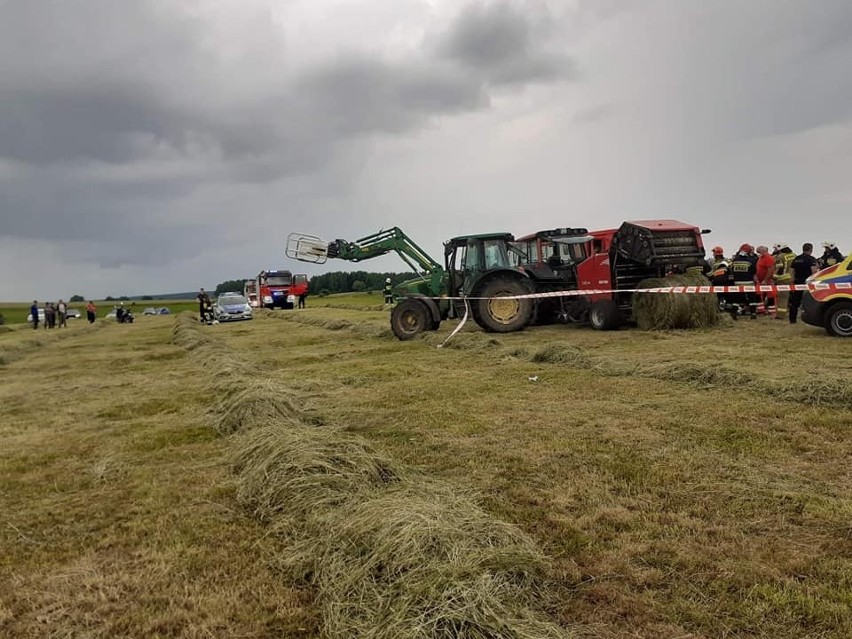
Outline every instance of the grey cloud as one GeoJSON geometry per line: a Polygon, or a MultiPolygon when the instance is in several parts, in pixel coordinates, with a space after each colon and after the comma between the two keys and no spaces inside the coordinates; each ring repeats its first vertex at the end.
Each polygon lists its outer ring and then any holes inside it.
{"type": "Polygon", "coordinates": [[[576,75],[575,62],[558,49],[554,19],[548,14],[546,6],[535,2],[510,2],[502,0],[494,3],[479,2],[468,5],[440,41],[437,48],[438,55],[457,62],[480,74],[492,85],[515,85],[569,79],[576,75]]]}
{"type": "Polygon", "coordinates": [[[488,105],[488,97],[479,83],[450,67],[419,62],[405,65],[391,63],[375,58],[360,57],[328,64],[303,78],[294,93],[302,107],[301,117],[312,122],[312,126],[343,135],[358,134],[368,132],[399,132],[419,126],[431,115],[474,110],[488,105]]]}
{"type": "Polygon", "coordinates": [[[579,124],[586,124],[595,123],[614,116],[617,110],[614,104],[608,103],[604,103],[595,105],[579,111],[574,114],[572,120],[579,124]]]}

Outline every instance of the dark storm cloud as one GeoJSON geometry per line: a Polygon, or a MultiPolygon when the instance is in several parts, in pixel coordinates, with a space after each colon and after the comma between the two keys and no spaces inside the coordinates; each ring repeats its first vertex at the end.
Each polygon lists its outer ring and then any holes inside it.
{"type": "Polygon", "coordinates": [[[472,71],[479,74],[491,85],[515,85],[571,78],[576,73],[573,61],[558,49],[554,48],[555,22],[543,5],[533,2],[516,2],[501,1],[492,3],[478,2],[467,6],[444,36],[438,47],[439,55],[455,61],[472,71]]]}
{"type": "Polygon", "coordinates": [[[353,59],[341,60],[315,70],[302,79],[294,93],[303,109],[303,117],[307,120],[309,115],[315,126],[329,132],[345,135],[373,132],[398,132],[421,126],[426,118],[436,114],[475,110],[488,105],[488,97],[479,82],[449,66],[422,62],[403,65],[364,56],[353,59]]]}
{"type": "MultiPolygon", "coordinates": [[[[229,68],[209,41],[204,21],[180,4],[155,0],[129,2],[43,0],[39,2],[0,2],[0,88],[4,97],[0,113],[0,157],[15,162],[14,176],[0,174],[0,234],[23,239],[132,241],[167,247],[182,243],[182,254],[195,246],[191,236],[146,220],[150,211],[167,209],[204,184],[264,183],[323,169],[346,139],[376,133],[398,133],[419,129],[436,116],[484,109],[490,105],[489,87],[525,84],[566,78],[573,67],[568,59],[550,50],[553,31],[548,15],[536,3],[471,5],[421,47],[398,57],[346,53],[287,72],[282,35],[277,33],[252,33],[252,47],[242,62],[229,68]],[[281,75],[263,74],[275,64],[281,66],[281,75]]],[[[126,251],[107,260],[160,263],[174,252],[166,248],[158,251],[126,251]]],[[[210,228],[212,242],[226,230],[210,228]]]]}

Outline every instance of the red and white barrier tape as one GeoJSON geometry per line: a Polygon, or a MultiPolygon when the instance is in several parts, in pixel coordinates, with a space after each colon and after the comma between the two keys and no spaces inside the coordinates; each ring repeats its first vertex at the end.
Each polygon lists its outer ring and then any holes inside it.
{"type": "MultiPolygon", "coordinates": [[[[681,294],[719,294],[742,293],[772,293],[798,291],[852,291],[852,283],[823,283],[816,282],[808,284],[774,285],[680,286],[628,289],[595,289],[569,290],[506,296],[500,296],[505,299],[521,299],[554,298],[570,296],[589,296],[620,293],[681,294]]],[[[473,300],[490,298],[465,297],[450,297],[442,299],[462,299],[473,300]]]]}

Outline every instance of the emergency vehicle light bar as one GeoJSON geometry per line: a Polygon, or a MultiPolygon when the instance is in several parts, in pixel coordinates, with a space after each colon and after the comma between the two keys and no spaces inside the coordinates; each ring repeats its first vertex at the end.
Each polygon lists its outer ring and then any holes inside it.
{"type": "Polygon", "coordinates": [[[318,237],[301,233],[292,233],[288,235],[285,253],[287,257],[301,261],[311,263],[322,264],[326,262],[328,257],[328,244],[318,237]]]}

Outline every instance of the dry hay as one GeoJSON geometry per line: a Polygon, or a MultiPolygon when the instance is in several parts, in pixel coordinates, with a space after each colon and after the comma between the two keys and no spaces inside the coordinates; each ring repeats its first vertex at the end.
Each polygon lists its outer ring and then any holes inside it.
{"type": "Polygon", "coordinates": [[[249,507],[260,520],[269,520],[276,516],[297,524],[305,522],[321,513],[356,497],[364,491],[399,480],[399,473],[388,460],[372,451],[363,442],[338,432],[291,424],[286,428],[269,425],[252,430],[240,439],[232,459],[234,470],[240,476],[237,496],[241,503],[249,507]]]}
{"type": "Polygon", "coordinates": [[[193,316],[190,312],[184,312],[179,315],[176,320],[172,330],[172,338],[174,343],[181,346],[189,351],[193,351],[201,346],[209,343],[210,339],[199,330],[201,325],[193,316]]]}
{"type": "MultiPolygon", "coordinates": [[[[483,351],[492,349],[501,346],[501,342],[485,333],[479,332],[469,332],[471,333],[460,332],[454,336],[444,344],[443,348],[470,351],[483,351]]],[[[439,342],[443,342],[445,338],[439,337],[439,342]]],[[[423,333],[424,337],[429,335],[429,333],[423,333]]]]}
{"type": "MultiPolygon", "coordinates": [[[[717,297],[712,294],[636,293],[633,298],[633,317],[639,327],[644,330],[657,330],[711,327],[717,325],[719,316],[717,297]]],[[[655,288],[675,286],[706,286],[710,283],[702,276],[674,275],[664,278],[650,278],[639,283],[638,288],[655,288]]]]}
{"type": "Polygon", "coordinates": [[[635,372],[642,376],[667,381],[671,381],[708,387],[744,388],[753,384],[755,380],[754,376],[750,373],[719,364],[717,365],[698,364],[690,362],[673,362],[671,363],[655,364],[637,368],[635,372]]]}
{"type": "Polygon", "coordinates": [[[560,344],[547,344],[535,351],[529,358],[532,363],[562,363],[571,365],[580,368],[590,368],[594,365],[592,359],[583,351],[579,348],[560,344]]]}
{"type": "Polygon", "coordinates": [[[790,383],[777,385],[765,388],[766,392],[770,393],[774,397],[781,400],[804,403],[817,406],[828,406],[852,408],[852,388],[847,381],[831,379],[813,379],[800,383],[790,383]]]}
{"type": "Polygon", "coordinates": [[[314,541],[301,554],[313,558],[310,575],[320,594],[327,636],[336,638],[363,637],[374,639],[475,639],[565,637],[558,627],[536,619],[530,608],[540,605],[543,594],[541,588],[544,559],[531,541],[517,529],[484,513],[471,499],[445,486],[427,482],[416,485],[404,483],[390,488],[372,498],[358,503],[336,518],[325,537],[314,541]]]}
{"type": "Polygon", "coordinates": [[[14,331],[14,329],[8,326],[2,325],[0,325],[0,334],[8,333],[14,331]]]}
{"type": "Polygon", "coordinates": [[[283,421],[292,423],[296,418],[297,410],[288,398],[289,390],[276,383],[258,379],[244,379],[237,376],[227,384],[214,382],[219,397],[211,409],[214,427],[221,435],[226,435],[249,428],[279,423],[283,421]]]}

